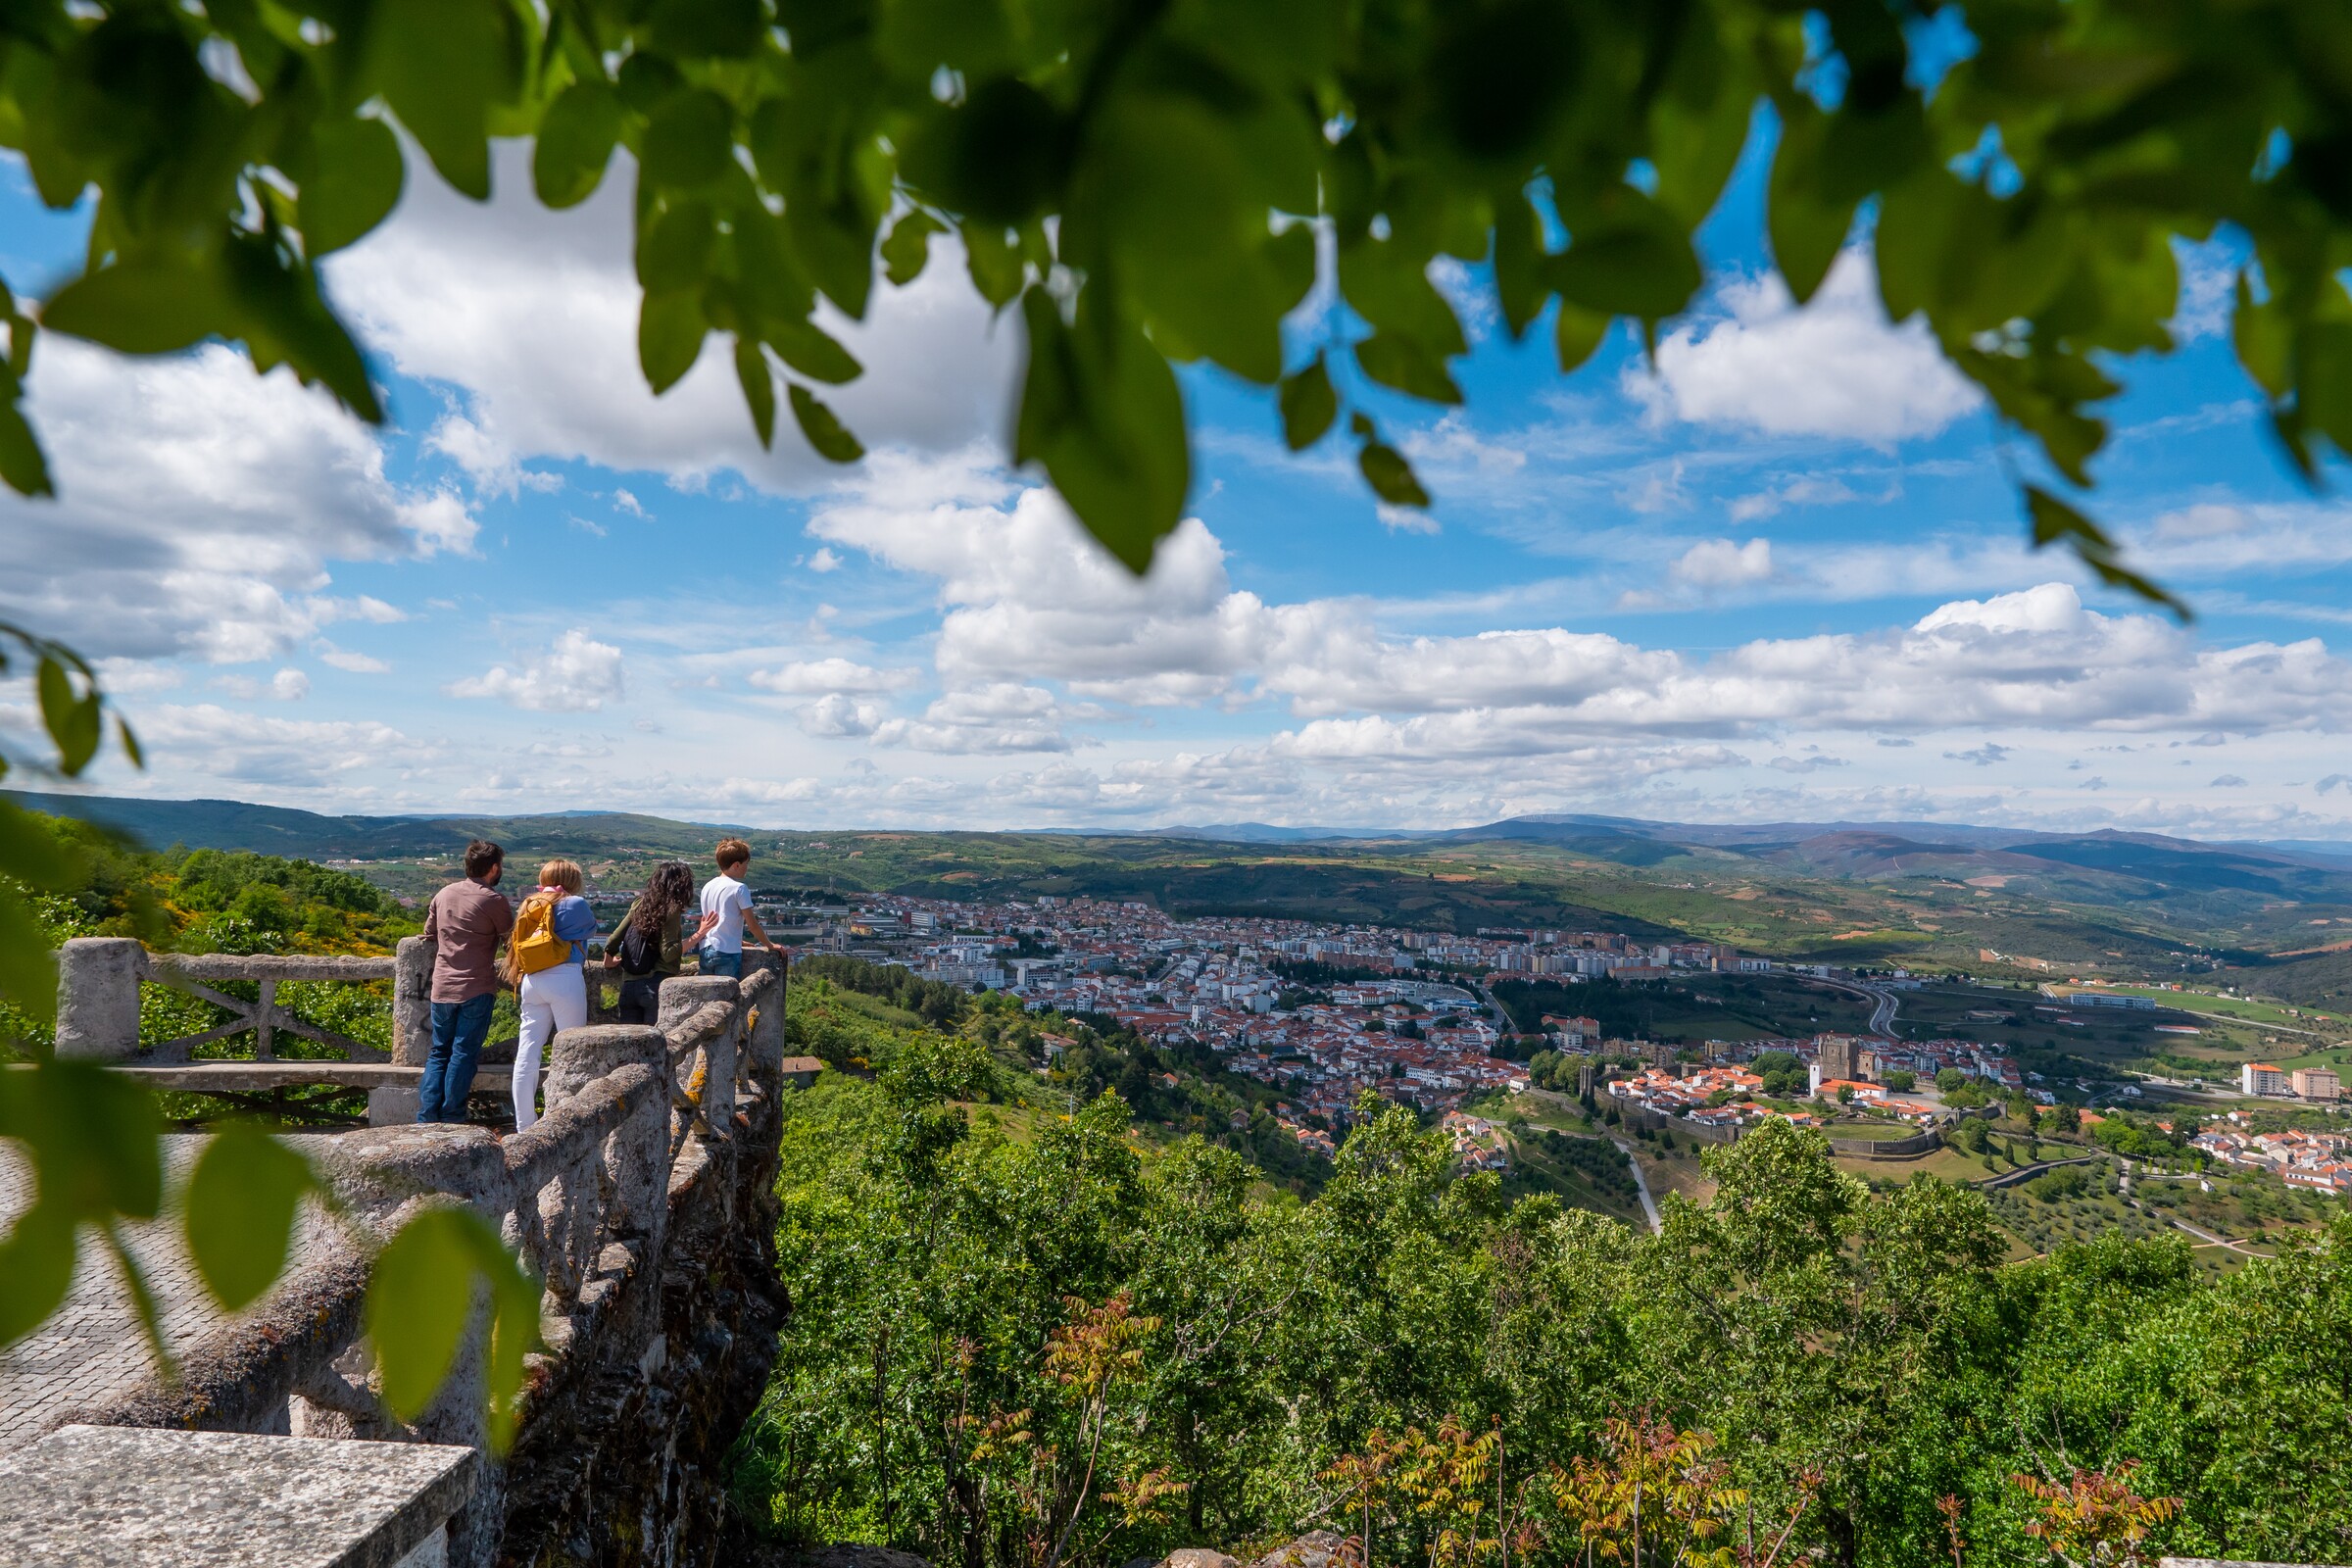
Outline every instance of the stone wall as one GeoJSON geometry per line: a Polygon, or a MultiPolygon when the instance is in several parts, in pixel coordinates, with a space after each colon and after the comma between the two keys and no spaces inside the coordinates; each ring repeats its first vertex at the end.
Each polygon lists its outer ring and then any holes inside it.
{"type": "MultiPolygon", "coordinates": [[[[1733,1143],[1748,1129],[1740,1125],[1716,1127],[1695,1123],[1634,1102],[1617,1102],[1622,1120],[1627,1129],[1645,1129],[1651,1132],[1669,1132],[1692,1144],[1719,1146],[1733,1143]]],[[[1913,1159],[1941,1146],[1940,1134],[1932,1128],[1902,1139],[1882,1141],[1831,1138],[1831,1151],[1839,1156],[1869,1159],[1913,1159]]]]}
{"type": "Polygon", "coordinates": [[[464,1201],[503,1228],[511,1245],[547,1279],[541,1313],[547,1352],[533,1356],[515,1446],[447,1526],[448,1568],[576,1563],[699,1567],[714,1560],[724,1514],[722,1460],[765,1386],[785,1307],[773,1257],[775,1173],[785,1031],[783,971],[756,966],[743,980],[691,976],[663,982],[660,1027],[595,1025],[559,1034],[549,1053],[545,1116],[528,1132],[498,1139],[480,1127],[412,1126],[371,1129],[312,1142],[359,1233],[318,1250],[262,1304],[187,1349],[174,1382],[153,1384],[80,1418],[103,1425],[483,1446],[477,1343],[437,1405],[414,1424],[396,1423],[378,1404],[359,1321],[374,1246],[423,1203],[464,1201]]]}

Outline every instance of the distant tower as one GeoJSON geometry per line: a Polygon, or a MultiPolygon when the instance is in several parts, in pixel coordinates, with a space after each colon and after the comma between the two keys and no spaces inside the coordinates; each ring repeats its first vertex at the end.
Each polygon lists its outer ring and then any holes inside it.
{"type": "Polygon", "coordinates": [[[1851,1080],[1855,1078],[1854,1043],[1848,1036],[1825,1034],[1818,1039],[1818,1059],[1823,1080],[1851,1080]]]}

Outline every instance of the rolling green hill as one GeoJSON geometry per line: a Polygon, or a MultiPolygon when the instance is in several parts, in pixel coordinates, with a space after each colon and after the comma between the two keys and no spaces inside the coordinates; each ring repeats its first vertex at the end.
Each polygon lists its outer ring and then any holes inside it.
{"type": "Polygon", "coordinates": [[[1783,958],[1863,965],[1896,963],[2015,975],[2169,976],[2244,964],[2248,983],[2296,1000],[2341,1000],[2352,986],[2352,958],[2330,949],[2352,932],[2352,861],[2264,848],[2112,833],[2066,836],[1930,824],[1672,824],[1600,817],[1525,817],[1464,830],[1349,837],[1250,826],[1125,833],[804,831],[730,828],[622,812],[490,816],[331,816],[220,801],[158,801],[20,795],[24,805],[106,822],[150,845],[245,850],[354,865],[390,891],[415,897],[443,881],[468,837],[492,837],[522,860],[559,853],[583,861],[598,881],[621,886],[659,856],[701,860],[716,838],[735,832],[753,843],[760,884],[968,899],[1074,895],[1148,902],[1173,913],[1259,915],[1473,931],[1484,926],[1621,930],[1650,940],[1685,934],[1783,958]]]}

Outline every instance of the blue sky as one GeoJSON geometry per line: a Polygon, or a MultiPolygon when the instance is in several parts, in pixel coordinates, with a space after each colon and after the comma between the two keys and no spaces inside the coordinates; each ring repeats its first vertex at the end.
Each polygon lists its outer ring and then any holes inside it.
{"type": "MultiPolygon", "coordinates": [[[[2182,252],[2179,354],[2129,363],[2094,510],[2201,617],[2188,629],[2025,546],[2010,473],[2032,456],[1936,359],[1919,327],[1883,319],[1863,238],[1810,308],[1793,311],[1765,267],[1754,158],[1706,229],[1710,289],[1649,363],[1627,337],[1563,378],[1542,324],[1520,345],[1500,334],[1474,269],[1441,276],[1473,329],[1461,412],[1369,398],[1439,500],[1428,516],[1376,508],[1341,445],[1284,453],[1267,394],[1209,371],[1186,377],[1197,439],[1192,514],[1146,583],[1129,582],[1002,453],[1019,323],[989,318],[950,252],[846,334],[869,373],[834,401],[875,455],[853,470],[823,466],[788,430],[762,455],[719,351],[660,401],[635,372],[624,166],[582,210],[544,213],[511,155],[489,207],[465,202],[418,169],[392,222],[330,266],[329,286],[369,349],[394,420],[374,432],[223,347],[139,364],[44,339],[32,398],[65,493],[55,504],[9,501],[0,605],[99,657],[152,755],[145,774],[110,759],[94,788],[364,811],[626,808],[768,825],[1019,826],[1240,821],[1431,827],[1551,809],[1694,819],[1931,819],[2264,838],[2352,838],[2352,667],[2343,657],[2352,510],[2298,483],[2273,449],[2220,316],[2235,261],[2227,243],[2182,252]]],[[[0,177],[0,269],[29,294],[74,265],[80,220],[42,213],[14,170],[0,177]]]]}

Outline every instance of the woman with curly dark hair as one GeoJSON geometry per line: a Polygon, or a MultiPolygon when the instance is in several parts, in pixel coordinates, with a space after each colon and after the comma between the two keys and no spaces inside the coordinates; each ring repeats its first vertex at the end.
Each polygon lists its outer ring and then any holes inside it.
{"type": "Polygon", "coordinates": [[[623,977],[616,1010],[617,1022],[655,1025],[659,1009],[659,988],[662,979],[680,974],[682,962],[682,915],[698,904],[692,870],[683,862],[672,860],[661,863],[652,874],[646,889],[633,903],[608,946],[605,961],[608,969],[618,969],[623,977]]]}

